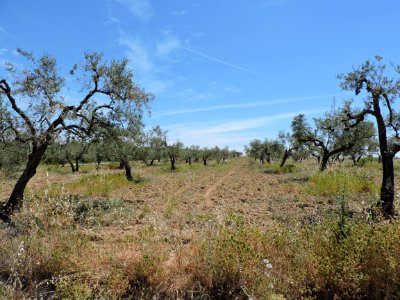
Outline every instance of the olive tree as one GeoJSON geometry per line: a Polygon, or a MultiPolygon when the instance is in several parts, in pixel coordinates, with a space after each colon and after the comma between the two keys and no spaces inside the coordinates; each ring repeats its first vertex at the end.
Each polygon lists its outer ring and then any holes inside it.
{"type": "Polygon", "coordinates": [[[170,161],[171,166],[171,170],[172,172],[176,170],[176,163],[179,157],[181,156],[183,151],[184,145],[182,142],[177,141],[172,144],[168,144],[166,142],[165,145],[166,151],[170,161]]]}
{"type": "Polygon", "coordinates": [[[284,147],[278,140],[270,139],[272,140],[266,139],[262,142],[262,141],[258,139],[253,139],[255,140],[250,141],[249,145],[245,147],[245,151],[248,156],[255,159],[259,159],[262,164],[266,161],[271,164],[271,161],[281,157],[284,151],[284,147]]]}
{"type": "Polygon", "coordinates": [[[352,161],[355,167],[360,161],[362,157],[367,156],[370,152],[375,146],[375,128],[371,122],[362,122],[355,129],[359,131],[364,131],[364,133],[357,133],[365,136],[369,136],[372,138],[364,139],[360,139],[355,141],[355,145],[348,151],[344,154],[349,157],[352,161]]]}
{"type": "Polygon", "coordinates": [[[185,161],[190,165],[192,165],[192,162],[193,160],[198,161],[198,160],[200,153],[200,147],[197,145],[193,145],[189,147],[187,147],[185,148],[183,152],[184,152],[185,161]]]}
{"type": "Polygon", "coordinates": [[[230,151],[228,146],[225,146],[225,147],[221,149],[221,157],[223,162],[225,162],[229,157],[231,152],[230,151]]]}
{"type": "Polygon", "coordinates": [[[351,126],[343,121],[343,112],[346,108],[341,108],[337,109],[333,106],[332,110],[326,113],[323,118],[315,118],[315,131],[311,128],[303,114],[294,117],[292,124],[293,137],[294,137],[297,143],[310,143],[321,151],[322,154],[320,166],[320,170],[322,171],[327,170],[329,159],[339,154],[350,150],[361,140],[371,139],[373,135],[373,130],[367,130],[364,128],[374,128],[370,123],[356,124],[359,126],[351,126]]]}
{"type": "Polygon", "coordinates": [[[236,150],[231,150],[230,152],[230,156],[233,158],[239,158],[243,153],[236,150]]]}
{"type": "Polygon", "coordinates": [[[129,67],[128,59],[105,61],[102,54],[96,53],[85,53],[83,63],[74,65],[65,77],[61,72],[54,57],[46,54],[36,59],[33,54],[22,50],[17,50],[28,62],[22,66],[7,65],[6,70],[7,76],[0,77],[0,100],[1,110],[7,112],[0,124],[2,124],[1,132],[6,132],[11,135],[17,140],[22,141],[31,145],[25,168],[15,185],[10,197],[3,208],[2,219],[7,221],[14,210],[21,206],[26,185],[35,174],[38,166],[43,157],[46,150],[61,133],[66,132],[77,135],[83,133],[89,136],[96,125],[101,127],[112,122],[125,122],[142,115],[143,109],[153,97],[133,82],[133,74],[129,67]],[[82,95],[80,99],[73,99],[69,102],[65,94],[66,82],[77,82],[82,95]]]}
{"type": "Polygon", "coordinates": [[[290,156],[292,156],[295,145],[295,141],[293,137],[290,133],[285,133],[284,131],[280,131],[278,134],[278,140],[284,148],[284,152],[280,166],[282,168],[285,164],[287,160],[290,156]]]}
{"type": "Polygon", "coordinates": [[[263,164],[265,159],[265,155],[262,141],[258,139],[253,139],[255,140],[250,141],[249,145],[246,145],[244,149],[245,149],[245,152],[247,155],[255,160],[259,159],[262,164],[263,164]]]}
{"type": "Polygon", "coordinates": [[[64,146],[65,148],[65,156],[66,160],[69,164],[73,173],[75,172],[79,172],[80,167],[79,163],[87,152],[89,148],[90,144],[89,142],[85,141],[84,136],[82,136],[77,139],[71,138],[67,138],[67,141],[64,146]]]}
{"type": "Polygon", "coordinates": [[[220,147],[216,146],[210,149],[212,153],[212,157],[215,159],[218,164],[219,164],[222,158],[222,152],[220,147]]]}
{"type": "Polygon", "coordinates": [[[265,158],[268,163],[271,163],[272,160],[276,160],[280,158],[283,154],[285,149],[283,144],[278,140],[272,139],[265,139],[262,145],[263,153],[265,158]]]}
{"type": "MultiPolygon", "coordinates": [[[[356,111],[348,110],[346,116],[347,120],[354,120],[353,126],[362,121],[369,115],[375,120],[377,126],[380,154],[382,166],[382,181],[380,193],[380,204],[385,217],[390,218],[395,215],[394,198],[395,193],[394,186],[394,157],[400,150],[400,112],[398,107],[400,92],[400,79],[392,77],[386,74],[386,65],[382,63],[382,58],[378,56],[373,61],[368,60],[348,73],[338,76],[342,81],[341,86],[343,89],[355,92],[355,95],[363,98],[364,102],[363,107],[356,111]]],[[[393,67],[394,74],[400,74],[400,65],[393,67]]]]}
{"type": "Polygon", "coordinates": [[[201,156],[203,161],[203,165],[206,166],[207,166],[208,162],[208,160],[212,158],[213,154],[213,151],[210,149],[206,147],[202,149],[201,150],[201,156]]]}
{"type": "Polygon", "coordinates": [[[155,160],[160,161],[164,154],[167,134],[167,131],[161,129],[160,126],[155,126],[150,130],[143,135],[141,147],[137,150],[137,158],[142,161],[148,166],[152,166],[155,160]]]}
{"type": "Polygon", "coordinates": [[[136,121],[129,123],[127,127],[116,126],[112,129],[108,130],[109,134],[105,137],[107,138],[109,157],[114,161],[119,161],[119,168],[125,170],[125,176],[128,181],[138,181],[133,178],[130,161],[136,158],[138,150],[141,147],[143,138],[143,125],[138,119],[136,121]]]}

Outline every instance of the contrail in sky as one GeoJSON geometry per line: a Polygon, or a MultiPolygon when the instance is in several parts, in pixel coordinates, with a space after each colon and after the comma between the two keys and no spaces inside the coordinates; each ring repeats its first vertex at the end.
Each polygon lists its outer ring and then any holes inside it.
{"type": "MultiPolygon", "coordinates": [[[[250,108],[270,105],[287,103],[296,102],[319,99],[328,98],[333,97],[338,95],[336,94],[326,94],[322,95],[319,95],[302,97],[286,98],[265,101],[251,102],[240,103],[220,105],[215,106],[201,107],[190,109],[185,109],[173,111],[155,112],[155,116],[169,116],[173,115],[193,113],[210,111],[230,109],[246,108],[250,108]]],[[[346,93],[340,93],[343,94],[348,94],[346,93]]]]}
{"type": "Polygon", "coordinates": [[[213,61],[218,63],[223,64],[242,71],[250,73],[267,78],[271,78],[271,77],[261,73],[248,69],[244,68],[239,66],[225,61],[211,56],[205,54],[190,48],[183,46],[179,46],[183,49],[187,51],[197,55],[213,61]]]}

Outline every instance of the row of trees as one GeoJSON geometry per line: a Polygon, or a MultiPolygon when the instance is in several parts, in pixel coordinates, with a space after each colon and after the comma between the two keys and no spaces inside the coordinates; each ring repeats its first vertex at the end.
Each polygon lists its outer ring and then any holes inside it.
{"type": "MultiPolygon", "coordinates": [[[[291,123],[292,134],[280,133],[277,139],[264,141],[254,140],[246,147],[246,153],[262,162],[282,158],[281,166],[283,166],[287,158],[291,155],[296,161],[312,156],[317,157],[321,171],[326,170],[329,161],[336,160],[342,160],[346,157],[351,158],[356,165],[362,156],[378,156],[382,167],[382,180],[379,204],[386,218],[391,218],[395,215],[394,200],[394,157],[400,150],[400,116],[398,99],[400,92],[400,80],[386,75],[386,65],[382,63],[382,58],[378,56],[373,61],[368,60],[360,66],[348,73],[337,76],[342,80],[341,86],[344,90],[353,91],[355,95],[362,98],[364,103],[363,107],[355,107],[352,100],[345,101],[341,107],[334,107],[321,118],[314,118],[314,128],[310,125],[303,114],[296,116],[291,123]]],[[[393,66],[392,75],[400,72],[400,66],[393,66]]]]}
{"type": "Polygon", "coordinates": [[[279,132],[277,139],[267,139],[263,141],[257,139],[252,141],[245,148],[247,155],[256,159],[260,160],[261,163],[275,161],[280,161],[280,167],[284,166],[288,158],[291,157],[296,161],[301,161],[311,157],[315,157],[320,165],[320,170],[323,171],[327,169],[329,162],[339,161],[343,161],[346,157],[352,160],[355,166],[363,156],[371,156],[377,153],[379,149],[375,137],[375,131],[373,123],[366,121],[353,128],[347,128],[346,124],[342,122],[343,118],[343,108],[339,110],[333,108],[330,112],[326,113],[324,117],[314,119],[315,127],[311,127],[307,121],[305,115],[301,114],[295,117],[292,122],[292,133],[279,132]]]}
{"type": "MultiPolygon", "coordinates": [[[[230,158],[238,157],[242,153],[235,151],[230,151],[228,147],[222,148],[217,147],[209,148],[200,148],[200,146],[194,145],[187,147],[182,142],[168,143],[166,133],[158,126],[150,130],[147,134],[139,135],[137,139],[126,141],[117,141],[118,137],[114,135],[112,141],[106,139],[89,141],[85,140],[74,140],[56,141],[50,146],[43,158],[43,162],[47,164],[57,164],[62,166],[69,165],[72,172],[78,172],[80,163],[95,163],[98,169],[103,162],[120,162],[120,168],[125,167],[126,163],[133,160],[142,162],[148,167],[152,166],[157,162],[168,160],[171,164],[171,171],[175,170],[177,160],[181,160],[190,165],[195,162],[200,162],[206,166],[209,160],[214,160],[218,163],[223,162],[230,158]]],[[[16,159],[19,164],[24,160],[24,153],[21,153],[20,158],[16,159]]],[[[119,138],[126,138],[122,134],[119,138]]]]}

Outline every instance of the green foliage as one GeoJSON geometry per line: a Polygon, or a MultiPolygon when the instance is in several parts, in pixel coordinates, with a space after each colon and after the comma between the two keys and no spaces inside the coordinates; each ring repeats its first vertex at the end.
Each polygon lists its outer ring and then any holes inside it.
{"type": "Polygon", "coordinates": [[[74,281],[67,277],[60,280],[55,284],[55,290],[54,299],[57,300],[80,299],[84,300],[88,300],[92,298],[92,292],[90,288],[86,285],[84,281],[78,281],[74,280],[74,281]]]}
{"type": "Polygon", "coordinates": [[[0,141],[0,172],[1,172],[8,177],[12,177],[15,173],[19,171],[23,168],[23,164],[26,163],[26,154],[29,150],[29,145],[14,141],[0,141]]]}
{"type": "Polygon", "coordinates": [[[398,238],[393,231],[393,226],[382,224],[371,226],[362,222],[356,222],[349,220],[347,224],[346,235],[340,233],[343,228],[340,221],[336,226],[335,223],[327,222],[309,231],[308,245],[313,257],[311,263],[315,269],[307,275],[312,283],[310,293],[316,295],[325,295],[336,296],[340,298],[355,298],[365,294],[374,299],[382,298],[384,294],[388,298],[395,298],[400,296],[398,292],[400,273],[397,269],[399,262],[399,252],[394,250],[394,244],[398,242],[398,238]],[[380,249],[383,242],[386,246],[380,249]]]}
{"type": "Polygon", "coordinates": [[[245,151],[248,156],[255,159],[259,159],[263,164],[264,161],[271,162],[271,160],[276,160],[282,157],[285,150],[285,142],[282,141],[285,140],[285,137],[280,136],[278,140],[272,140],[265,139],[262,143],[262,141],[257,139],[250,141],[249,145],[245,147],[245,151]]]}

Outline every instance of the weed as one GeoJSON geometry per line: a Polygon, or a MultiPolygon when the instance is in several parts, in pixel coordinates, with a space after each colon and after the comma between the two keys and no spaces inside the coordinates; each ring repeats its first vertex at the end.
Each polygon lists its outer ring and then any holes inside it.
{"type": "Polygon", "coordinates": [[[167,219],[171,219],[172,216],[175,208],[177,205],[177,201],[176,197],[169,197],[166,202],[163,216],[167,219]]]}

